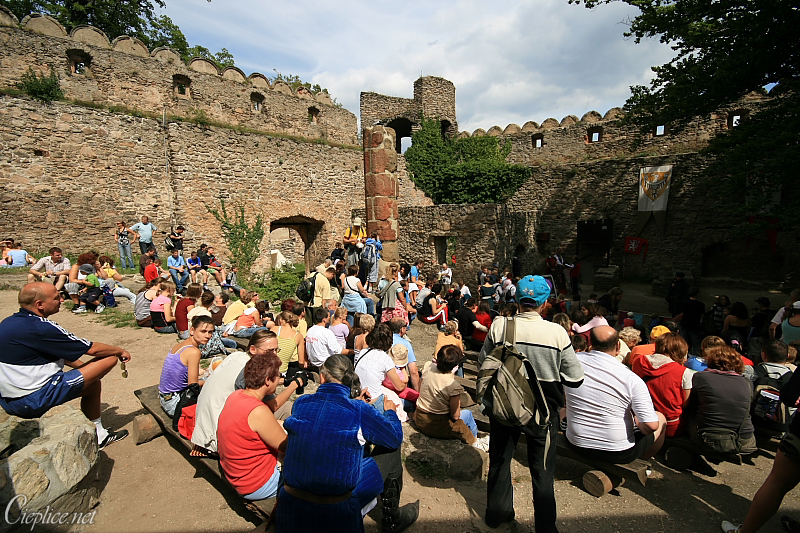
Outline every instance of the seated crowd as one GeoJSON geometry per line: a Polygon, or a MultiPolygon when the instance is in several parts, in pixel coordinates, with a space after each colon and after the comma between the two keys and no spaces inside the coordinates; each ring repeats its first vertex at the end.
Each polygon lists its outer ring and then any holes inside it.
{"type": "MultiPolygon", "coordinates": [[[[418,518],[418,503],[400,507],[402,422],[412,421],[420,432],[435,438],[456,439],[490,454],[486,522],[493,527],[514,518],[509,464],[520,433],[526,433],[538,530],[553,530],[556,515],[553,488],[555,449],[548,444],[561,429],[569,446],[588,459],[620,464],[651,458],[680,439],[698,452],[725,459],[757,451],[756,432],[784,435],[771,474],[756,497],[743,527],[724,522],[724,531],[755,531],[776,511],[784,495],[800,481],[800,422],[793,419],[800,387],[793,363],[800,345],[800,290],[782,310],[772,312],[763,296],[752,317],[744,304],[720,296],[707,313],[696,288],[690,288],[678,274],[668,296],[671,318],[638,316],[620,311],[623,290],[617,287],[582,302],[573,273],[580,263],[565,264],[557,253],[548,258],[549,276],[520,276],[519,268],[482,267],[475,297],[446,263],[426,277],[422,259],[411,265],[391,262],[380,268],[382,244],[375,233],[368,238],[357,218],[331,256],[308,277],[306,301],[284,300],[277,315],[257,294],[237,284],[235,267],[228,275],[212,249],[204,245],[187,260],[174,248],[164,272],[151,244],[139,260],[146,283],[135,295],[125,288],[111,258],[85,252],[73,265],[57,247],[30,268],[29,283],[20,294],[21,312],[0,324],[0,336],[14,339],[10,321],[42,317],[41,330],[52,337],[46,317],[58,311],[59,290],[74,301],[74,313],[103,312],[102,298],[108,293],[130,299],[138,325],[180,337],[165,358],[158,388],[162,408],[179,431],[195,445],[192,455],[218,457],[226,478],[243,498],[255,500],[280,496],[275,518],[280,531],[320,530],[335,521],[346,531],[363,531],[362,517],[381,501],[384,531],[401,532],[418,518]],[[508,427],[489,415],[491,435],[480,437],[472,410],[462,408],[464,350],[480,351],[480,362],[505,341],[508,325],[513,323],[517,348],[536,374],[552,423],[546,427],[508,427]],[[415,318],[440,328],[432,360],[420,368],[407,332],[415,318]],[[321,383],[316,393],[290,399],[307,385],[314,373],[321,383]],[[210,276],[229,291],[216,295],[206,286],[210,276]],[[216,354],[227,356],[204,370],[200,361],[216,354]],[[249,339],[241,352],[234,338],[249,339]]],[[[38,398],[41,385],[64,371],[40,354],[43,375],[36,383],[7,382],[0,371],[0,403],[9,412],[30,416],[83,393],[88,417],[97,423],[100,444],[122,438],[99,424],[99,380],[114,364],[103,363],[111,354],[126,362],[127,351],[78,339],[74,351],[97,356],[64,376],[79,385],[55,398],[38,398]]],[[[5,259],[15,266],[22,256],[12,242],[5,259]]],[[[0,357],[0,366],[21,364],[15,355],[0,357]]],[[[35,261],[25,253],[25,266],[35,261]]]]}

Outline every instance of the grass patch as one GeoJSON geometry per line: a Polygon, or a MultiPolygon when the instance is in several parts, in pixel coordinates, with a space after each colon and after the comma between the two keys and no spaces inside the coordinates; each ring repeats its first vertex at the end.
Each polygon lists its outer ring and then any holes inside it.
{"type": "Polygon", "coordinates": [[[107,325],[111,325],[117,328],[128,327],[136,329],[141,329],[135,318],[133,311],[124,311],[117,307],[113,307],[111,308],[107,308],[100,314],[94,314],[95,320],[107,325]]]}

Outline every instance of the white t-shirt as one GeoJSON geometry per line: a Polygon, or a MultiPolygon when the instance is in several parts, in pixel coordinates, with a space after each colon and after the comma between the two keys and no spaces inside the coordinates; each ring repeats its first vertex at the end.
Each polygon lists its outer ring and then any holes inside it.
{"type": "Polygon", "coordinates": [[[452,275],[452,271],[449,267],[445,269],[444,269],[439,272],[439,276],[443,284],[450,284],[451,282],[452,275]]]}
{"type": "Polygon", "coordinates": [[[466,285],[462,285],[460,291],[462,296],[466,298],[468,298],[472,296],[469,287],[466,285]]]}
{"type": "Polygon", "coordinates": [[[355,373],[359,376],[362,388],[367,388],[373,399],[378,397],[382,392],[382,383],[389,371],[394,371],[395,366],[393,361],[387,353],[381,350],[365,348],[359,354],[355,361],[355,373]]]}
{"type": "Polygon", "coordinates": [[[216,434],[219,416],[229,395],[234,391],[236,378],[250,359],[249,354],[239,351],[228,355],[206,380],[197,400],[195,428],[191,439],[193,443],[213,451],[217,451],[217,441],[216,434]]]}
{"type": "Polygon", "coordinates": [[[785,312],[785,307],[781,307],[776,313],[771,321],[771,323],[775,324],[780,325],[782,324],[785,312]]]}
{"type": "Polygon", "coordinates": [[[343,285],[343,289],[345,294],[353,294],[360,295],[358,288],[358,284],[360,281],[357,276],[347,276],[343,285]]]}
{"type": "Polygon", "coordinates": [[[636,444],[633,434],[634,424],[633,415],[637,416],[641,421],[650,423],[658,421],[649,392],[643,380],[612,356],[604,352],[592,351],[575,354],[583,367],[584,380],[580,387],[574,388],[564,387],[567,411],[567,438],[574,445],[585,448],[607,451],[624,451],[636,444]]]}
{"type": "Polygon", "coordinates": [[[305,339],[306,345],[306,355],[310,364],[320,368],[329,356],[341,353],[342,348],[333,332],[326,328],[318,325],[315,325],[308,329],[305,339]]]}

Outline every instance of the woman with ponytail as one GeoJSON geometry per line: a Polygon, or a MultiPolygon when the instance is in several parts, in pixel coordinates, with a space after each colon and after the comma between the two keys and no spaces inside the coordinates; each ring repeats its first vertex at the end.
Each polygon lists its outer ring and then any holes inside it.
{"type": "Polygon", "coordinates": [[[329,530],[334,523],[340,531],[364,532],[363,515],[375,506],[379,494],[383,505],[383,531],[401,532],[418,518],[419,502],[399,507],[402,484],[402,464],[400,455],[403,433],[393,402],[385,400],[371,406],[369,393],[361,388],[360,380],[347,356],[339,354],[328,357],[321,369],[321,384],[315,394],[301,396],[295,401],[291,416],[283,423],[289,437],[283,467],[284,485],[279,494],[279,504],[276,511],[276,529],[285,533],[329,530]],[[365,458],[364,445],[368,442],[373,444],[372,451],[365,458]]]}

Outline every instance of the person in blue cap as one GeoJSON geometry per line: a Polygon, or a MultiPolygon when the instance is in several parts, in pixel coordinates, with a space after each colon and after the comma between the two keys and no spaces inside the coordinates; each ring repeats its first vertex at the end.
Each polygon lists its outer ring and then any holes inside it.
{"type": "MultiPolygon", "coordinates": [[[[583,381],[583,369],[576,356],[567,333],[562,326],[543,320],[541,315],[551,291],[544,277],[527,275],[518,282],[516,294],[520,312],[515,316],[515,342],[517,350],[527,358],[535,371],[547,401],[552,420],[547,428],[541,429],[532,422],[525,426],[507,426],[490,416],[490,442],[485,523],[492,528],[515,519],[511,471],[511,461],[521,433],[526,434],[528,459],[532,481],[536,532],[540,533],[557,532],[554,487],[554,477],[556,462],[556,447],[547,443],[554,443],[559,426],[558,411],[565,404],[562,386],[579,387],[583,381]]],[[[490,328],[479,357],[480,364],[492,350],[503,342],[504,320],[495,320],[490,328]]]]}

